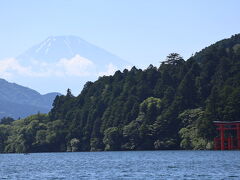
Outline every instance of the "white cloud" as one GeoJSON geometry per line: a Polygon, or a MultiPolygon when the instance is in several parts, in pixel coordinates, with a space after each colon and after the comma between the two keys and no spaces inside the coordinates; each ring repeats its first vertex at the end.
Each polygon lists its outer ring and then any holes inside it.
{"type": "Polygon", "coordinates": [[[99,76],[105,76],[103,75],[109,76],[107,75],[112,75],[118,70],[117,66],[115,66],[111,63],[106,66],[107,67],[107,71],[98,73],[99,76]]]}
{"type": "Polygon", "coordinates": [[[70,59],[62,59],[55,65],[58,67],[63,70],[64,73],[69,76],[87,76],[91,74],[89,70],[94,67],[94,63],[91,61],[78,55],[77,55],[70,59]]]}
{"type": "Polygon", "coordinates": [[[88,76],[96,74],[95,70],[95,66],[93,62],[87,59],[80,56],[81,55],[77,55],[72,58],[68,59],[61,59],[58,61],[54,63],[49,63],[36,60],[32,61],[28,66],[21,65],[19,61],[17,59],[11,58],[0,60],[0,76],[4,78],[9,78],[20,75],[22,76],[33,77],[58,77],[75,76],[77,77],[88,76]]]}
{"type": "Polygon", "coordinates": [[[5,59],[0,61],[0,76],[6,78],[6,77],[10,77],[14,75],[14,74],[31,76],[32,74],[30,67],[27,67],[21,66],[17,60],[13,58],[8,58],[10,59],[5,59]]]}

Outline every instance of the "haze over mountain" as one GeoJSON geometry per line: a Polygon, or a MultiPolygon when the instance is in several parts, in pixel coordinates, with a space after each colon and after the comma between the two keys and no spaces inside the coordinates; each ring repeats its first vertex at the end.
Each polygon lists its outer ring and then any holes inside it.
{"type": "Polygon", "coordinates": [[[30,48],[15,58],[7,61],[8,67],[1,72],[2,76],[10,81],[19,83],[37,90],[43,93],[54,91],[65,93],[68,88],[72,89],[73,93],[80,93],[83,86],[87,81],[95,81],[99,76],[108,75],[112,75],[117,70],[122,70],[126,68],[130,68],[131,64],[107,51],[75,36],[51,36],[42,42],[30,48]]]}
{"type": "Polygon", "coordinates": [[[36,91],[31,89],[14,83],[10,83],[4,79],[0,79],[0,118],[8,116],[16,119],[17,118],[21,117],[22,118],[39,112],[44,113],[48,113],[52,106],[53,101],[57,95],[61,95],[58,93],[50,93],[43,95],[42,95],[36,91]]]}
{"type": "Polygon", "coordinates": [[[69,59],[77,55],[90,60],[97,65],[97,69],[105,70],[103,65],[107,65],[111,63],[119,68],[123,68],[131,64],[113,54],[86,41],[76,36],[50,36],[42,42],[32,47],[17,57],[17,59],[26,61],[39,60],[50,62],[55,62],[63,58],[69,59]]]}

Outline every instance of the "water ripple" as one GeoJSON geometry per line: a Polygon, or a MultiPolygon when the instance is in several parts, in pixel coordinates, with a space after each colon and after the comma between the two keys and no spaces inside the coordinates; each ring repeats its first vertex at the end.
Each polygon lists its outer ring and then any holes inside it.
{"type": "Polygon", "coordinates": [[[132,179],[140,180],[151,179],[161,180],[170,179],[177,180],[184,179],[188,180],[193,179],[210,180],[229,179],[238,180],[240,179],[239,172],[240,167],[239,163],[240,157],[240,151],[137,151],[133,152],[89,152],[67,153],[35,153],[27,156],[22,154],[0,154],[0,180],[4,179],[23,180],[27,179],[31,180],[40,179],[62,180],[69,179],[73,180],[82,179],[109,179],[113,180],[132,179]]]}

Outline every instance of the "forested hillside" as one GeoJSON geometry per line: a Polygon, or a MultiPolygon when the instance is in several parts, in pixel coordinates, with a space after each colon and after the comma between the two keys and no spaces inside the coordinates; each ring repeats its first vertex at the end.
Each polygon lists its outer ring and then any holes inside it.
{"type": "Polygon", "coordinates": [[[86,83],[80,95],[74,98],[69,89],[65,96],[57,96],[53,104],[53,108],[48,115],[39,114],[23,119],[12,122],[2,123],[0,127],[0,152],[31,152],[54,151],[88,151],[113,150],[193,149],[211,149],[213,137],[215,133],[212,122],[216,120],[221,121],[230,121],[239,120],[240,114],[240,34],[218,42],[204,49],[185,61],[181,56],[175,53],[170,54],[159,67],[149,66],[145,71],[134,67],[130,70],[118,71],[112,76],[101,77],[95,82],[86,83]]]}

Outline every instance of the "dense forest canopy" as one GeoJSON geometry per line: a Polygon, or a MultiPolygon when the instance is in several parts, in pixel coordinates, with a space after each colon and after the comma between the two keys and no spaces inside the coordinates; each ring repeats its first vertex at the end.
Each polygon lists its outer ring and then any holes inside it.
{"type": "Polygon", "coordinates": [[[74,97],[69,89],[66,95],[57,96],[53,103],[53,107],[49,114],[39,114],[15,121],[5,119],[0,122],[0,152],[14,152],[81,151],[122,150],[185,149],[211,149],[213,138],[216,132],[212,123],[214,120],[223,121],[230,121],[239,120],[240,114],[240,35],[238,34],[210,46],[197,53],[186,61],[177,53],[171,53],[159,67],[149,66],[145,71],[134,67],[130,70],[118,71],[112,76],[104,76],[93,82],[87,82],[79,96],[74,97]]]}

